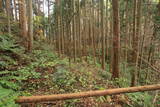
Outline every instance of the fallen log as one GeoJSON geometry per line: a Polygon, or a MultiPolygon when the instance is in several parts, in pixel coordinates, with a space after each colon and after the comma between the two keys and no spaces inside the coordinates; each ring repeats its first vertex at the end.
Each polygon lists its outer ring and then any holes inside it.
{"type": "Polygon", "coordinates": [[[53,101],[60,100],[75,99],[80,98],[93,97],[97,96],[112,95],[124,93],[128,93],[139,92],[147,91],[156,90],[160,90],[160,84],[155,84],[157,85],[151,85],[141,86],[135,87],[121,88],[113,89],[101,90],[93,91],[81,92],[77,93],[63,94],[50,95],[36,96],[32,96],[24,97],[26,96],[19,97],[16,101],[16,103],[35,103],[40,102],[53,101]]]}

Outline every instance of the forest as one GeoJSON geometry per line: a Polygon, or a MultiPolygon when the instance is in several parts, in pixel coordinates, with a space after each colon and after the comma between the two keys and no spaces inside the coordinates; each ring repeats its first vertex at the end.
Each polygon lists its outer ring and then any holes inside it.
{"type": "Polygon", "coordinates": [[[0,107],[160,107],[160,0],[0,0],[0,107]]]}

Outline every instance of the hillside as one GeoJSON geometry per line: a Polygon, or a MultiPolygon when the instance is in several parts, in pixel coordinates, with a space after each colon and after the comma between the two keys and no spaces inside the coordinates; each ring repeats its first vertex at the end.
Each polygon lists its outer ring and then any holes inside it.
{"type": "MultiPolygon", "coordinates": [[[[100,69],[100,66],[97,62],[95,66],[91,58],[88,62],[82,61],[83,62],[72,63],[74,62],[69,63],[68,58],[65,56],[58,57],[56,52],[53,50],[49,44],[44,44],[40,46],[41,42],[35,42],[35,46],[32,53],[25,52],[24,48],[17,43],[18,38],[14,39],[13,40],[14,36],[4,35],[0,35],[0,65],[1,63],[0,74],[1,77],[0,82],[0,89],[1,95],[0,99],[1,101],[0,106],[5,107],[13,107],[13,106],[17,107],[19,105],[14,104],[14,100],[19,96],[23,95],[27,96],[34,95],[45,95],[67,93],[88,91],[91,90],[100,90],[119,87],[126,87],[129,85],[129,81],[125,78],[121,78],[111,82],[111,74],[107,71],[100,69]]],[[[38,104],[38,105],[43,107],[51,105],[57,107],[61,106],[68,107],[76,106],[77,107],[91,107],[95,106],[108,107],[116,106],[117,107],[145,106],[154,106],[150,102],[150,100],[154,100],[154,95],[158,93],[150,93],[146,92],[144,93],[140,93],[121,95],[105,96],[93,98],[87,98],[71,100],[52,102],[46,102],[38,104]]],[[[159,101],[157,96],[155,104],[158,104],[159,101]]],[[[28,104],[27,103],[28,107],[35,104],[28,104]]]]}

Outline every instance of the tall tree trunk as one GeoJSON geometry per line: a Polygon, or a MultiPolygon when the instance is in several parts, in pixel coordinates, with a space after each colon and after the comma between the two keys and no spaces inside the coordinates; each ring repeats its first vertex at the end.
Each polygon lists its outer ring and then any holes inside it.
{"type": "Polygon", "coordinates": [[[13,0],[10,0],[10,14],[11,20],[14,20],[14,5],[13,0]]]}
{"type": "Polygon", "coordinates": [[[128,53],[127,50],[128,52],[127,46],[128,48],[128,42],[129,38],[128,40],[129,36],[129,17],[128,19],[129,15],[129,5],[128,7],[129,3],[129,0],[127,0],[126,3],[126,13],[125,18],[126,22],[125,25],[126,23],[125,34],[126,34],[125,37],[126,35],[125,40],[125,53],[124,54],[125,58],[125,62],[124,60],[125,64],[124,67],[125,65],[124,70],[126,73],[127,69],[127,57],[128,53]]]}
{"type": "Polygon", "coordinates": [[[81,15],[80,4],[80,0],[78,0],[78,5],[77,3],[78,7],[77,6],[78,10],[78,31],[79,41],[78,39],[79,43],[79,55],[81,61],[82,59],[82,46],[81,42],[82,44],[81,38],[82,40],[81,31],[81,15]]]}
{"type": "Polygon", "coordinates": [[[32,51],[33,45],[33,11],[32,4],[32,0],[29,0],[28,4],[29,2],[28,7],[29,7],[29,11],[28,16],[29,14],[28,21],[28,32],[29,40],[28,43],[29,41],[28,46],[28,50],[31,51],[32,51]]]}
{"type": "Polygon", "coordinates": [[[105,58],[106,56],[105,60],[107,61],[108,57],[108,53],[109,43],[109,36],[108,38],[109,34],[109,19],[108,15],[109,17],[108,10],[108,5],[109,1],[107,0],[106,1],[106,20],[105,18],[106,22],[106,29],[105,27],[106,35],[105,33],[106,37],[106,44],[105,42],[106,46],[106,50],[105,48],[106,52],[105,58]]]}
{"type": "MultiPolygon", "coordinates": [[[[48,1],[48,24],[50,24],[50,0],[47,0],[48,1]]],[[[52,39],[50,38],[50,26],[48,25],[48,35],[47,35],[48,36],[48,40],[50,44],[50,40],[52,39]]],[[[38,5],[38,13],[39,13],[39,8],[41,7],[38,5]]],[[[39,3],[38,3],[39,4],[39,3]]]]}
{"type": "MultiPolygon", "coordinates": [[[[74,61],[76,61],[77,51],[77,45],[76,40],[77,42],[76,35],[76,31],[75,33],[76,28],[75,24],[76,26],[75,21],[75,16],[74,14],[72,21],[72,26],[73,24],[72,28],[73,27],[72,29],[73,33],[72,31],[73,37],[73,50],[74,54],[73,55],[74,61]]],[[[73,9],[73,13],[75,13],[75,0],[72,0],[73,9]]]]}
{"type": "MultiPolygon", "coordinates": [[[[140,41],[139,41],[139,38],[141,37],[141,3],[142,3],[142,0],[138,0],[138,2],[137,2],[137,28],[136,28],[136,35],[137,35],[138,44],[137,44],[138,46],[137,46],[136,72],[140,72],[137,70],[138,69],[138,61],[139,61],[139,51],[140,49],[139,48],[140,46],[139,44],[141,44],[139,43],[140,41]]],[[[138,73],[136,73],[136,80],[135,81],[137,81],[138,78],[137,77],[138,76],[138,73]]],[[[136,82],[135,82],[136,83],[136,82]]],[[[136,85],[136,84],[135,85],[136,85]]]]}
{"type": "Polygon", "coordinates": [[[10,4],[11,6],[10,0],[6,0],[6,4],[7,16],[7,21],[8,29],[8,33],[11,34],[11,26],[10,15],[11,11],[10,4]]]}
{"type": "Polygon", "coordinates": [[[21,32],[21,36],[23,36],[24,44],[27,49],[28,44],[27,46],[28,39],[27,34],[27,24],[26,11],[26,5],[25,0],[19,0],[19,10],[20,24],[21,32]]]}
{"type": "Polygon", "coordinates": [[[113,55],[112,68],[113,66],[112,71],[112,78],[119,78],[119,71],[120,73],[119,66],[119,55],[120,41],[120,34],[119,19],[119,0],[112,0],[113,15],[113,55]]]}
{"type": "MultiPolygon", "coordinates": [[[[88,56],[88,53],[87,48],[88,50],[87,43],[87,19],[85,17],[84,22],[84,48],[85,60],[88,61],[87,54],[88,56]]],[[[84,9],[84,16],[87,17],[87,3],[88,2],[84,1],[85,4],[83,5],[85,6],[84,9]]]]}
{"type": "Polygon", "coordinates": [[[18,0],[14,0],[14,5],[15,17],[16,22],[18,20],[17,11],[17,2],[16,1],[18,0]]]}
{"type": "MultiPolygon", "coordinates": [[[[143,34],[141,38],[140,47],[140,58],[139,71],[138,69],[139,73],[138,71],[138,77],[137,78],[141,79],[140,74],[140,72],[142,68],[141,69],[142,65],[142,61],[143,62],[141,58],[143,58],[144,54],[144,48],[145,40],[148,35],[149,34],[145,31],[148,31],[148,26],[149,22],[148,24],[149,17],[148,19],[149,12],[148,14],[147,12],[144,18],[144,29],[143,27],[144,31],[143,29],[143,34]]],[[[146,8],[147,11],[149,11],[149,5],[147,5],[146,8]]],[[[147,0],[147,4],[149,4],[150,0],[147,0]]]]}
{"type": "Polygon", "coordinates": [[[56,23],[57,36],[57,43],[58,53],[59,57],[61,53],[61,43],[60,32],[59,28],[60,22],[60,11],[59,13],[60,8],[60,4],[59,0],[55,0],[56,2],[56,19],[57,25],[56,23]]]}
{"type": "Polygon", "coordinates": [[[0,0],[0,13],[3,13],[4,12],[3,5],[3,0],[0,0]]]}
{"type": "MultiPolygon", "coordinates": [[[[92,45],[93,51],[93,55],[94,65],[96,62],[96,49],[95,36],[95,22],[94,24],[95,18],[94,19],[95,15],[94,16],[95,11],[94,6],[92,6],[91,13],[91,22],[92,36],[92,45]]],[[[93,3],[93,1],[91,5],[95,5],[93,3]]]]}
{"type": "MultiPolygon", "coordinates": [[[[111,20],[109,24],[110,24],[110,30],[109,35],[110,33],[110,39],[109,37],[110,41],[109,44],[113,44],[113,20],[112,22],[113,18],[113,10],[111,10],[110,14],[110,18],[111,20]]],[[[112,68],[113,57],[113,45],[110,45],[110,49],[111,47],[110,52],[111,53],[109,53],[111,57],[110,58],[110,71],[112,74],[113,69],[112,71],[113,67],[112,68]]]]}
{"type": "Polygon", "coordinates": [[[103,12],[104,8],[104,0],[99,1],[101,2],[101,7],[100,5],[101,9],[101,30],[102,44],[102,59],[101,57],[102,61],[102,68],[104,71],[105,67],[105,41],[104,28],[104,10],[103,12]]]}
{"type": "Polygon", "coordinates": [[[157,9],[158,7],[158,16],[160,16],[160,0],[159,1],[157,9]]]}
{"type": "Polygon", "coordinates": [[[138,49],[137,51],[138,47],[137,49],[138,43],[136,32],[136,22],[137,8],[137,0],[134,0],[134,4],[133,17],[133,40],[132,44],[133,42],[132,46],[133,50],[132,51],[132,62],[134,69],[132,72],[131,85],[131,86],[135,86],[136,84],[136,67],[137,57],[137,53],[138,49]]]}
{"type": "Polygon", "coordinates": [[[64,28],[63,21],[63,15],[62,10],[63,12],[62,8],[64,8],[62,6],[63,2],[64,1],[60,0],[60,29],[61,43],[61,53],[64,54],[64,37],[63,33],[64,35],[63,26],[64,28]]]}

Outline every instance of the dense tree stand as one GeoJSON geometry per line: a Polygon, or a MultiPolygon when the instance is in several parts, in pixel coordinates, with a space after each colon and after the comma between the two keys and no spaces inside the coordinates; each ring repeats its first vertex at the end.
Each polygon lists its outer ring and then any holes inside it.
{"type": "Polygon", "coordinates": [[[155,85],[140,86],[136,87],[123,88],[111,89],[105,90],[91,91],[85,92],[75,93],[65,94],[49,95],[39,96],[23,97],[19,97],[16,101],[16,103],[31,103],[40,102],[51,101],[62,100],[73,99],[80,98],[93,97],[97,96],[112,95],[126,93],[140,92],[147,91],[156,90],[160,90],[160,84],[157,84],[155,85]]]}
{"type": "Polygon", "coordinates": [[[159,107],[160,97],[160,45],[160,0],[0,0],[0,107],[45,107],[49,106],[64,107],[124,107],[128,106],[137,107],[159,107]],[[31,95],[27,97],[26,92],[31,95]]]}

